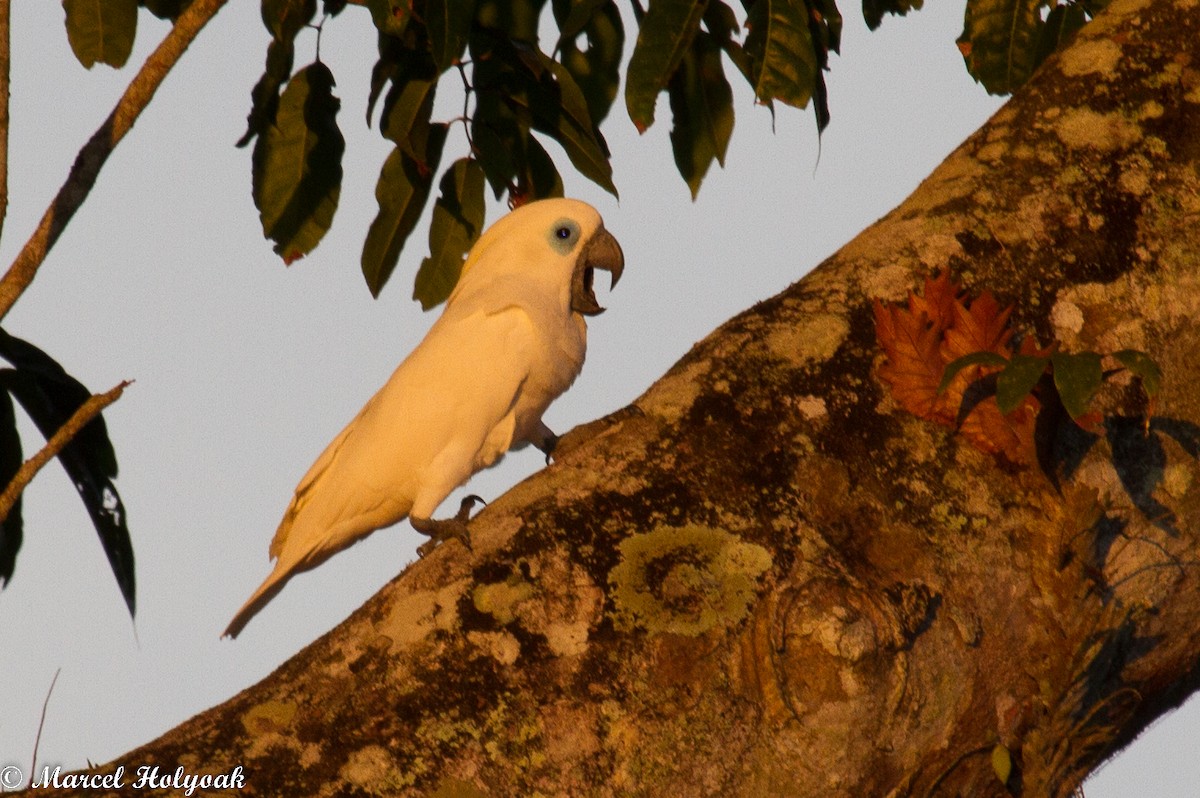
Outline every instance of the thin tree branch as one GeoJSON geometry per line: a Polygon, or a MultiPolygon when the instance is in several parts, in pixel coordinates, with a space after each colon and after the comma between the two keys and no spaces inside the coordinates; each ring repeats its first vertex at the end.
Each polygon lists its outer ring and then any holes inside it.
{"type": "Polygon", "coordinates": [[[51,437],[43,448],[32,457],[24,462],[0,495],[0,520],[5,519],[19,496],[40,469],[52,458],[56,456],[83,428],[120,397],[131,381],[123,381],[107,392],[90,396],[51,437]]]}
{"type": "Polygon", "coordinates": [[[45,257],[90,192],[105,161],[150,102],[160,84],[204,26],[228,0],[194,0],[179,17],[171,30],[142,66],[106,120],[80,151],[65,182],[43,216],[37,228],[0,281],[0,320],[4,317],[34,278],[45,257]]]}
{"type": "Polygon", "coordinates": [[[10,71],[11,56],[10,39],[10,0],[0,0],[0,240],[1,238],[8,205],[8,162],[10,71]]]}

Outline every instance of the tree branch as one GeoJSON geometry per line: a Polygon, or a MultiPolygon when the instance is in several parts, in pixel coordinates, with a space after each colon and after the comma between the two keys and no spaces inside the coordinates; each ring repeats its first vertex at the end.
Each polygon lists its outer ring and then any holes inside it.
{"type": "Polygon", "coordinates": [[[131,381],[123,381],[103,394],[93,395],[78,408],[72,415],[54,434],[40,451],[23,463],[0,496],[0,520],[5,519],[19,496],[41,468],[52,458],[58,455],[61,451],[83,428],[120,397],[131,381]]]}
{"type": "Polygon", "coordinates": [[[79,153],[67,179],[44,214],[36,230],[0,281],[0,320],[4,317],[34,278],[49,251],[90,192],[106,160],[150,102],[161,83],[204,26],[228,0],[194,0],[179,17],[169,33],[141,67],[108,117],[79,153]]]}
{"type": "Polygon", "coordinates": [[[2,240],[2,234],[8,203],[8,162],[10,74],[11,54],[10,29],[10,0],[0,0],[0,240],[2,240]]]}

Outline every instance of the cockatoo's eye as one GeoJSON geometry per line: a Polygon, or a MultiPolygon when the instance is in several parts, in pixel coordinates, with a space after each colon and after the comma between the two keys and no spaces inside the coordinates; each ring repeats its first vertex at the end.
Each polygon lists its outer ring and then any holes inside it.
{"type": "Polygon", "coordinates": [[[565,218],[557,221],[551,226],[549,239],[551,246],[561,254],[566,255],[572,251],[580,239],[580,229],[578,224],[571,219],[565,218]]]}

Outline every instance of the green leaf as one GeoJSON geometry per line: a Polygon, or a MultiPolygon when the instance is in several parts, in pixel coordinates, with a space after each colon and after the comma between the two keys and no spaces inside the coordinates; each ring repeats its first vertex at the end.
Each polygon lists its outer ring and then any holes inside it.
{"type": "Polygon", "coordinates": [[[703,179],[714,159],[724,167],[724,159],[734,124],[733,93],[723,71],[721,49],[708,33],[701,31],[697,35],[667,88],[673,117],[673,126],[670,136],[676,166],[689,187],[694,201],[703,179]]]}
{"type": "Polygon", "coordinates": [[[1013,766],[1011,754],[1007,748],[1001,744],[996,744],[991,751],[990,760],[995,774],[1001,783],[1006,785],[1012,773],[1013,766]]]}
{"type": "Polygon", "coordinates": [[[310,24],[316,15],[317,5],[316,0],[262,0],[261,17],[265,27],[276,41],[292,42],[298,33],[310,24]]]}
{"type": "Polygon", "coordinates": [[[399,37],[403,35],[412,16],[410,0],[364,0],[371,15],[372,21],[379,32],[392,36],[399,37]]]}
{"type": "Polygon", "coordinates": [[[421,161],[416,160],[403,148],[397,147],[390,153],[383,166],[376,188],[376,194],[379,210],[368,231],[362,255],[361,266],[367,285],[373,296],[377,297],[394,270],[404,245],[420,218],[432,186],[433,176],[439,163],[448,127],[443,124],[431,125],[426,141],[426,147],[421,161]]]}
{"type": "Polygon", "coordinates": [[[1042,24],[1039,10],[1045,0],[970,0],[966,8],[963,33],[957,41],[968,71],[976,81],[981,83],[990,94],[1009,94],[1026,82],[1036,66],[1038,45],[1042,24]]]}
{"type": "Polygon", "coordinates": [[[885,13],[903,16],[911,10],[920,10],[923,5],[923,0],[863,0],[863,17],[870,30],[874,30],[878,28],[885,13]]]}
{"type": "Polygon", "coordinates": [[[335,121],[341,103],[332,93],[334,82],[332,74],[322,62],[314,62],[293,76],[280,99],[275,121],[257,139],[253,159],[253,198],[259,210],[264,236],[275,242],[274,250],[289,265],[316,247],[331,225],[340,194],[344,140],[335,121]]]}
{"type": "Polygon", "coordinates": [[[734,37],[740,30],[736,17],[732,9],[720,0],[709,0],[704,16],[704,25],[710,35],[718,44],[743,76],[749,85],[753,85],[752,64],[740,42],[734,37]]]}
{"type": "Polygon", "coordinates": [[[461,58],[466,44],[474,9],[471,0],[428,0],[424,17],[433,59],[439,73],[444,71],[461,58]]]}
{"type": "Polygon", "coordinates": [[[63,0],[66,28],[70,45],[75,56],[84,67],[89,69],[98,62],[117,68],[123,67],[131,53],[136,33],[138,0],[63,0]]]}
{"type": "Polygon", "coordinates": [[[294,47],[291,40],[273,40],[268,46],[267,54],[266,69],[252,91],[252,106],[247,118],[247,130],[235,145],[243,148],[270,125],[277,113],[280,89],[291,75],[293,65],[294,47]]]}
{"type": "Polygon", "coordinates": [[[415,77],[400,83],[394,83],[385,100],[382,114],[381,131],[384,136],[403,148],[415,159],[420,160],[425,150],[431,124],[431,118],[437,83],[435,79],[424,79],[415,77]]]}
{"type": "Polygon", "coordinates": [[[757,0],[748,8],[746,24],[749,30],[744,46],[751,68],[751,84],[757,98],[765,104],[775,100],[800,108],[808,104],[820,69],[805,15],[805,5],[797,0],[757,0]]]}
{"type": "Polygon", "coordinates": [[[540,199],[564,196],[564,187],[561,177],[550,156],[534,136],[530,136],[527,141],[525,178],[522,182],[533,199],[540,199]]]}
{"type": "Polygon", "coordinates": [[[1114,358],[1131,372],[1140,378],[1147,395],[1153,397],[1157,394],[1161,386],[1162,372],[1158,364],[1147,354],[1138,350],[1120,350],[1113,354],[1114,358]]]}
{"type": "Polygon", "coordinates": [[[1007,364],[1008,360],[996,353],[988,351],[979,351],[956,359],[947,364],[937,390],[939,395],[945,392],[952,380],[965,368],[976,365],[1003,366],[1007,364]]]}
{"type": "Polygon", "coordinates": [[[1041,29],[1037,44],[1034,67],[1039,66],[1047,57],[1069,41],[1080,28],[1086,23],[1087,19],[1084,8],[1080,5],[1056,5],[1049,13],[1041,29]]]}
{"type": "Polygon", "coordinates": [[[1100,355],[1093,352],[1083,352],[1078,354],[1057,353],[1051,356],[1055,384],[1064,407],[1072,419],[1080,419],[1087,411],[1089,402],[1101,385],[1103,378],[1100,355]]]}
{"type": "Polygon", "coordinates": [[[706,6],[705,0],[652,0],[641,24],[634,50],[627,71],[625,97],[628,113],[639,133],[643,132],[653,124],[658,93],[664,90],[688,49],[697,31],[706,6]]]}
{"type": "Polygon", "coordinates": [[[421,302],[423,310],[428,310],[446,300],[454,288],[460,276],[464,258],[482,231],[485,213],[484,194],[485,177],[482,169],[475,160],[463,158],[455,162],[444,174],[440,182],[440,194],[435,203],[429,232],[430,256],[424,259],[416,276],[413,298],[421,302]]]}
{"type": "MultiPolygon", "coordinates": [[[[0,486],[7,486],[23,463],[23,455],[11,397],[7,391],[0,391],[0,486]]],[[[12,579],[15,568],[16,557],[23,542],[22,497],[18,495],[7,517],[0,521],[0,590],[12,579]]]]}
{"type": "Polygon", "coordinates": [[[190,5],[191,0],[139,0],[140,5],[146,8],[155,16],[161,19],[174,20],[190,5]]]}
{"type": "Polygon", "coordinates": [[[586,101],[570,73],[563,65],[536,49],[524,53],[528,63],[535,64],[524,73],[514,72],[520,88],[503,97],[519,118],[527,116],[532,127],[552,137],[562,145],[572,163],[580,173],[614,195],[619,196],[612,179],[612,170],[606,142],[590,118],[586,101]],[[539,79],[536,70],[538,66],[543,70],[539,79]]]}
{"type": "MultiPolygon", "coordinates": [[[[114,482],[118,469],[116,457],[102,416],[98,416],[81,430],[59,453],[58,459],[78,492],[96,530],[130,614],[134,615],[136,596],[133,548],[126,523],[125,509],[114,482]]],[[[92,394],[79,381],[72,377],[52,358],[37,347],[0,330],[0,354],[16,368],[0,372],[1,387],[9,391],[48,440],[92,394]]]]}
{"type": "Polygon", "coordinates": [[[997,376],[996,402],[1001,412],[1006,414],[1016,409],[1037,384],[1050,362],[1050,358],[1019,354],[1014,354],[997,376]]]}
{"type": "Polygon", "coordinates": [[[555,48],[563,65],[571,74],[586,100],[590,118],[597,126],[607,116],[618,92],[624,41],[624,30],[619,10],[612,0],[554,0],[553,9],[560,28],[560,36],[555,48]],[[581,50],[578,43],[579,36],[586,38],[587,50],[581,50]]]}

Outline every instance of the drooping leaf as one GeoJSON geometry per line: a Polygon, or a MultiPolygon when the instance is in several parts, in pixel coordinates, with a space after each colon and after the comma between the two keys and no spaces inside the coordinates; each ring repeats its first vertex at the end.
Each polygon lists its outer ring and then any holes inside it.
{"type": "Polygon", "coordinates": [[[767,103],[777,100],[798,108],[804,107],[812,95],[819,67],[805,12],[805,4],[796,0],[756,0],[748,7],[746,23],[748,30],[744,46],[751,65],[752,87],[759,101],[767,103]]]}
{"type": "Polygon", "coordinates": [[[373,23],[379,32],[388,35],[398,37],[403,35],[412,16],[411,4],[409,0],[365,0],[365,4],[370,12],[373,23]]]}
{"type": "Polygon", "coordinates": [[[426,26],[432,57],[439,73],[444,71],[461,58],[465,47],[474,10],[473,3],[468,0],[428,0],[423,18],[426,26]]]}
{"type": "Polygon", "coordinates": [[[830,122],[831,116],[828,103],[828,92],[823,73],[829,70],[829,52],[839,52],[842,26],[842,18],[834,0],[805,0],[810,34],[816,59],[817,68],[813,80],[813,109],[817,124],[818,133],[823,132],[830,122]]]}
{"type": "Polygon", "coordinates": [[[421,302],[423,310],[429,310],[447,299],[459,279],[464,258],[482,231],[485,213],[484,192],[485,179],[482,167],[473,159],[461,158],[446,170],[440,182],[440,194],[435,202],[429,235],[430,255],[423,260],[416,277],[413,298],[421,302]]]}
{"type": "Polygon", "coordinates": [[[555,49],[562,63],[577,83],[586,101],[591,120],[597,125],[608,115],[619,88],[621,59],[623,54],[624,30],[618,6],[611,0],[554,0],[553,11],[560,28],[560,36],[555,49]],[[582,36],[586,41],[586,49],[580,48],[578,40],[582,36]]]}
{"type": "Polygon", "coordinates": [[[1033,72],[1037,62],[1038,42],[1043,24],[1038,11],[1044,0],[971,0],[966,7],[963,32],[957,41],[968,71],[976,81],[981,83],[990,94],[1008,94],[1023,85],[1033,72]]]}
{"type": "Polygon", "coordinates": [[[437,84],[436,79],[412,77],[402,82],[394,82],[384,103],[381,121],[381,132],[385,137],[406,150],[412,158],[420,160],[425,150],[431,124],[431,117],[437,84]]]}
{"type": "Polygon", "coordinates": [[[1032,391],[1045,372],[1050,362],[1049,357],[1014,354],[1007,364],[998,374],[996,400],[1001,412],[1008,413],[1017,408],[1032,391]]]}
{"type": "Polygon", "coordinates": [[[625,95],[627,109],[631,120],[640,133],[653,125],[658,94],[664,90],[688,49],[697,31],[706,6],[705,0],[654,0],[642,20],[634,50],[627,69],[625,95]]]}
{"type": "Polygon", "coordinates": [[[530,136],[527,141],[526,154],[526,167],[524,175],[519,180],[519,185],[524,188],[531,198],[538,199],[564,196],[564,187],[561,177],[550,156],[534,136],[530,136]]]}
{"type": "Polygon", "coordinates": [[[155,16],[161,19],[174,20],[190,5],[191,0],[139,0],[140,4],[148,10],[155,16]]]}
{"type": "Polygon", "coordinates": [[[89,69],[96,63],[103,63],[116,68],[123,67],[131,53],[136,33],[138,0],[63,0],[66,28],[70,45],[75,56],[84,67],[89,69]]]}
{"type": "Polygon", "coordinates": [[[402,66],[406,50],[401,42],[395,38],[381,33],[377,35],[379,56],[372,68],[369,93],[365,116],[367,127],[371,126],[375,107],[384,87],[401,73],[402,66]]]}
{"type": "Polygon", "coordinates": [[[1103,380],[1103,374],[1100,355],[1093,352],[1084,352],[1072,354],[1059,352],[1051,356],[1055,384],[1064,407],[1073,420],[1080,420],[1087,414],[1089,402],[1099,388],[1103,380]]]}
{"type": "Polygon", "coordinates": [[[920,10],[923,5],[923,0],[863,0],[862,5],[864,19],[870,30],[874,30],[878,28],[885,13],[904,16],[911,10],[920,10]]]}
{"type": "Polygon", "coordinates": [[[334,82],[332,74],[322,62],[314,62],[293,76],[280,99],[275,121],[257,139],[253,159],[253,197],[260,214],[264,235],[275,242],[274,250],[289,264],[314,249],[331,225],[340,193],[344,140],[335,121],[341,103],[332,93],[334,82]]]}
{"type": "Polygon", "coordinates": [[[476,22],[479,27],[490,30],[493,34],[498,33],[507,38],[533,44],[537,42],[540,16],[546,0],[476,0],[476,22]]]}
{"type": "MultiPolygon", "coordinates": [[[[11,397],[7,391],[0,391],[0,490],[7,486],[22,464],[23,454],[11,397]]],[[[7,517],[0,521],[0,590],[13,578],[16,558],[23,541],[22,497],[18,495],[7,517]]]]}
{"type": "Polygon", "coordinates": [[[293,68],[294,48],[291,40],[274,40],[268,45],[265,71],[252,90],[252,106],[247,118],[247,130],[235,145],[243,148],[263,132],[275,118],[278,107],[280,89],[290,76],[293,68]]]}
{"type": "Polygon", "coordinates": [[[709,0],[703,18],[705,28],[713,39],[718,44],[745,79],[748,84],[753,85],[753,66],[740,41],[735,36],[740,30],[735,14],[729,6],[721,0],[709,0]]]}
{"type": "Polygon", "coordinates": [[[723,167],[726,150],[733,131],[734,117],[732,90],[723,72],[721,48],[707,31],[699,31],[667,88],[674,122],[670,136],[676,166],[696,199],[703,179],[714,159],[723,167]]]}
{"type": "Polygon", "coordinates": [[[1050,11],[1041,28],[1038,40],[1034,65],[1035,69],[1050,55],[1066,43],[1088,21],[1082,4],[1055,5],[1050,11]]]}
{"type": "MultiPolygon", "coordinates": [[[[133,551],[123,504],[114,482],[118,470],[116,457],[102,416],[98,416],[81,430],[59,453],[58,459],[78,492],[95,528],[131,616],[135,613],[136,595],[133,551]]],[[[90,396],[90,392],[48,355],[37,347],[0,330],[0,355],[16,368],[2,372],[3,387],[17,400],[44,436],[51,437],[90,396]]]]}
{"type": "Polygon", "coordinates": [[[1116,352],[1112,355],[1117,361],[1131,372],[1140,378],[1147,395],[1152,398],[1157,395],[1161,384],[1162,372],[1157,363],[1145,353],[1138,350],[1129,349],[1116,352]]]}
{"type": "Polygon", "coordinates": [[[280,41],[292,42],[298,33],[311,23],[316,14],[317,6],[316,0],[263,0],[260,10],[263,23],[274,39],[280,41]]]}
{"type": "Polygon", "coordinates": [[[361,260],[363,274],[372,295],[377,297],[394,270],[404,245],[417,223],[425,206],[440,159],[448,127],[443,124],[434,124],[429,128],[423,160],[417,161],[404,149],[398,146],[390,153],[383,166],[376,188],[376,194],[379,210],[367,233],[361,260]]]}
{"type": "Polygon", "coordinates": [[[612,169],[605,140],[591,119],[585,98],[569,72],[564,66],[535,48],[531,51],[518,51],[527,67],[526,71],[514,70],[517,88],[503,98],[519,117],[527,115],[531,127],[552,137],[562,145],[573,165],[586,177],[615,196],[619,194],[612,180],[612,169]]]}

